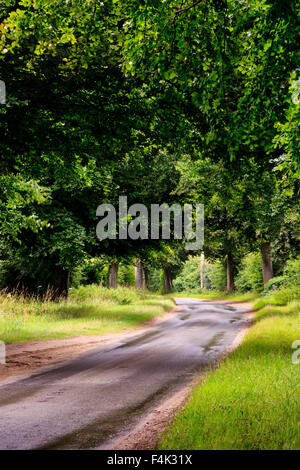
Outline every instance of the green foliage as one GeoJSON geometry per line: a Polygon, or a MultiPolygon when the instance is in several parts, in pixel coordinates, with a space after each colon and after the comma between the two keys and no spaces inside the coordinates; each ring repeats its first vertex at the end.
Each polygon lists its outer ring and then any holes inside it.
{"type": "Polygon", "coordinates": [[[128,265],[122,264],[119,266],[118,273],[118,283],[119,285],[128,286],[133,286],[135,283],[135,269],[134,265],[128,265]]]}
{"type": "Polygon", "coordinates": [[[236,284],[237,288],[243,292],[250,290],[254,290],[258,292],[263,289],[262,264],[261,257],[259,253],[248,253],[243,259],[238,274],[236,278],[236,284]]]}
{"type": "Polygon", "coordinates": [[[280,184],[284,191],[288,193],[292,193],[294,189],[293,187],[299,178],[300,172],[300,144],[299,133],[300,111],[300,103],[299,96],[300,88],[299,71],[291,73],[290,88],[290,95],[289,106],[283,122],[276,122],[275,127],[277,133],[273,140],[274,148],[281,151],[276,170],[284,174],[280,184]]]}
{"type": "MultiPolygon", "coordinates": [[[[160,2],[131,0],[99,2],[84,0],[80,2],[24,2],[2,2],[0,9],[0,78],[7,83],[7,105],[0,107],[0,129],[2,141],[0,167],[0,257],[3,262],[2,284],[12,288],[21,283],[29,292],[45,291],[50,286],[61,290],[71,268],[71,283],[107,283],[107,268],[85,261],[104,256],[120,262],[119,281],[125,284],[132,285],[132,273],[121,265],[137,257],[154,269],[165,268],[171,278],[176,277],[177,289],[199,289],[199,271],[193,263],[178,275],[187,254],[169,242],[115,240],[97,241],[95,235],[95,210],[99,203],[106,202],[116,205],[119,195],[128,194],[128,202],[163,203],[205,202],[206,252],[211,259],[224,259],[230,255],[236,262],[248,252],[257,251],[257,243],[271,240],[277,257],[276,270],[280,275],[284,261],[299,252],[298,178],[299,174],[299,99],[291,101],[298,82],[298,56],[295,52],[299,11],[296,0],[280,2],[228,0],[225,7],[214,1],[186,3],[180,0],[160,2]]],[[[254,260],[249,258],[251,267],[242,266],[236,283],[242,290],[261,289],[262,285],[254,260]]],[[[223,266],[205,266],[204,287],[223,289],[225,284],[223,266]]],[[[156,273],[149,283],[158,288],[158,277],[156,273]]]]}
{"type": "Polygon", "coordinates": [[[163,292],[163,279],[161,275],[161,270],[157,269],[150,269],[149,276],[149,290],[153,292],[163,292]]]}
{"type": "Polygon", "coordinates": [[[287,280],[287,277],[285,276],[276,276],[278,277],[274,277],[268,281],[264,288],[264,294],[268,294],[275,290],[278,290],[283,287],[287,280]]]}
{"type": "Polygon", "coordinates": [[[93,301],[106,302],[111,302],[122,305],[125,304],[130,304],[139,299],[144,297],[141,293],[137,292],[133,289],[125,287],[119,287],[115,289],[110,289],[93,284],[86,286],[81,286],[75,290],[72,291],[70,295],[70,300],[72,301],[79,302],[88,301],[89,299],[93,299],[93,301]]]}
{"type": "Polygon", "coordinates": [[[284,274],[285,275],[273,278],[269,281],[265,287],[264,292],[264,296],[255,303],[254,308],[258,309],[262,308],[267,305],[279,305],[277,306],[285,305],[289,302],[296,300],[300,298],[300,282],[299,278],[300,270],[300,259],[298,256],[297,258],[288,260],[284,269],[284,274]]]}
{"type": "MultiPolygon", "coordinates": [[[[96,257],[85,260],[79,267],[80,275],[80,283],[84,285],[95,284],[106,286],[107,282],[108,274],[108,261],[103,257],[96,257]]],[[[78,287],[77,285],[73,287],[78,287]]]]}
{"type": "Polygon", "coordinates": [[[287,303],[300,298],[300,290],[298,286],[298,289],[294,287],[287,287],[280,290],[274,292],[270,303],[274,305],[286,305],[287,303]]]}
{"type": "Polygon", "coordinates": [[[284,271],[284,275],[286,276],[288,285],[299,286],[300,284],[300,256],[296,258],[288,260],[285,267],[284,271]]]}
{"type": "MultiPolygon", "coordinates": [[[[184,264],[179,274],[174,281],[174,289],[179,292],[186,291],[201,292],[200,283],[200,274],[201,256],[194,256],[190,255],[188,259],[184,264]]],[[[226,271],[224,265],[219,261],[211,263],[204,261],[203,272],[203,288],[216,290],[220,292],[224,291],[226,287],[226,271]]]]}
{"type": "MultiPolygon", "coordinates": [[[[7,104],[0,107],[0,131],[3,138],[0,166],[1,177],[0,210],[0,257],[6,261],[7,286],[14,288],[17,283],[32,292],[36,292],[40,284],[45,292],[48,285],[55,289],[59,277],[69,269],[73,271],[71,282],[78,284],[82,266],[82,282],[106,282],[98,267],[85,265],[85,260],[105,255],[126,261],[145,249],[150,242],[116,242],[110,239],[100,243],[95,236],[96,217],[95,212],[99,203],[108,202],[117,205],[119,194],[128,195],[129,205],[137,199],[147,205],[153,201],[153,192],[159,202],[172,201],[171,193],[176,183],[175,156],[165,144],[169,139],[163,132],[174,125],[163,117],[154,116],[155,94],[139,81],[122,73],[121,41],[124,35],[122,30],[123,14],[115,3],[95,4],[87,0],[73,5],[54,0],[48,4],[35,4],[33,16],[31,2],[16,3],[12,8],[7,4],[1,6],[0,63],[0,76],[7,84],[7,104]],[[22,247],[16,246],[22,239],[22,247]]],[[[123,282],[132,284],[132,275],[127,274],[123,282]]],[[[159,244],[154,243],[153,251],[160,250],[159,244]]]]}
{"type": "Polygon", "coordinates": [[[2,174],[0,177],[0,236],[1,240],[0,245],[0,250],[4,248],[1,245],[11,239],[21,243],[21,230],[28,229],[36,232],[49,225],[47,221],[39,216],[34,203],[41,204],[46,202],[49,197],[49,191],[45,188],[40,186],[37,182],[32,179],[25,181],[21,175],[8,175],[2,174]]]}
{"type": "Polygon", "coordinates": [[[217,261],[215,262],[210,264],[209,269],[208,275],[210,282],[211,289],[214,289],[218,291],[222,292],[226,290],[226,284],[227,280],[226,275],[226,269],[223,262],[217,261]]]}
{"type": "Polygon", "coordinates": [[[200,264],[201,260],[200,256],[194,256],[190,255],[188,259],[184,264],[182,269],[179,275],[174,280],[173,284],[175,291],[192,290],[196,289],[200,290],[200,264]]]}
{"type": "Polygon", "coordinates": [[[300,290],[298,286],[293,286],[291,287],[284,287],[279,290],[272,292],[268,293],[254,304],[254,309],[261,309],[269,305],[281,306],[285,305],[289,302],[300,299],[300,290]]]}
{"type": "Polygon", "coordinates": [[[254,308],[259,310],[267,305],[279,305],[277,306],[285,305],[289,302],[295,300],[300,299],[300,283],[299,279],[300,267],[300,259],[298,256],[297,258],[288,260],[285,267],[283,276],[276,277],[270,280],[267,284],[264,291],[264,296],[255,303],[254,308]]]}

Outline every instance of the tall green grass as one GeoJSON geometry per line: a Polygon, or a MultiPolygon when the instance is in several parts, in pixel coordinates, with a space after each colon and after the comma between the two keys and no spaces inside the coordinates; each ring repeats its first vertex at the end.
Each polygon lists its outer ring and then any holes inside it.
{"type": "Polygon", "coordinates": [[[285,287],[273,292],[267,294],[255,302],[254,309],[260,309],[268,305],[279,305],[277,306],[285,305],[289,302],[296,300],[300,298],[300,286],[291,286],[289,287],[285,287]]]}
{"type": "Polygon", "coordinates": [[[2,292],[0,296],[0,339],[6,343],[55,338],[63,338],[79,334],[90,335],[101,334],[120,331],[125,328],[132,328],[141,325],[155,316],[161,315],[165,310],[171,308],[174,304],[171,299],[166,299],[161,296],[151,294],[145,291],[121,287],[116,289],[109,289],[95,285],[91,285],[72,290],[68,300],[52,301],[47,298],[41,299],[19,295],[13,295],[2,292]]]}

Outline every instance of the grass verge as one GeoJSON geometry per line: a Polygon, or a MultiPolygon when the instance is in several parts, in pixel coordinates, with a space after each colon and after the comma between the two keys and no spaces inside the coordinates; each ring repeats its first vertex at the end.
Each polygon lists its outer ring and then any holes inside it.
{"type": "Polygon", "coordinates": [[[23,296],[14,296],[3,293],[0,297],[0,339],[6,343],[19,342],[25,342],[33,340],[43,340],[57,338],[64,338],[74,335],[98,335],[121,331],[122,329],[138,327],[155,316],[159,316],[166,310],[171,308],[175,305],[171,299],[166,299],[161,296],[141,291],[135,291],[131,289],[121,288],[110,290],[97,286],[85,286],[71,292],[69,300],[61,300],[57,302],[27,298],[23,296]]]}
{"type": "Polygon", "coordinates": [[[224,292],[216,291],[207,291],[199,293],[196,293],[192,291],[184,291],[180,292],[174,292],[164,295],[165,298],[181,297],[188,298],[210,299],[215,299],[220,298],[224,296],[224,292]]]}
{"type": "Polygon", "coordinates": [[[182,292],[173,292],[164,296],[165,298],[182,297],[205,299],[211,300],[216,299],[240,301],[253,301],[257,299],[258,295],[257,293],[252,291],[244,293],[237,292],[232,294],[227,294],[226,292],[209,290],[199,293],[192,292],[188,291],[182,292]]]}
{"type": "Polygon", "coordinates": [[[246,335],[243,344],[234,351],[219,367],[213,374],[207,376],[203,383],[196,387],[184,409],[176,415],[173,421],[164,434],[159,444],[159,449],[240,449],[244,450],[257,449],[299,449],[300,445],[299,427],[300,423],[300,364],[292,364],[292,343],[296,340],[300,340],[300,300],[295,300],[284,306],[276,306],[265,307],[256,314],[256,322],[246,335]]]}

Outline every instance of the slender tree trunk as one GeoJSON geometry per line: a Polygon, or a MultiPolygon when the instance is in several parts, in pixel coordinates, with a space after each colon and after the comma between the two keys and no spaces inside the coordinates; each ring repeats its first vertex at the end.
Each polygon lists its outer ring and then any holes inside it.
{"type": "Polygon", "coordinates": [[[204,252],[201,253],[200,270],[200,286],[202,290],[204,286],[203,271],[204,273],[204,252]]]}
{"type": "Polygon", "coordinates": [[[119,267],[118,263],[111,263],[110,267],[109,268],[109,276],[108,287],[111,288],[115,288],[117,287],[117,283],[118,265],[119,267]]]}
{"type": "Polygon", "coordinates": [[[61,270],[57,278],[56,286],[54,296],[54,298],[63,297],[67,298],[68,296],[70,281],[71,268],[67,269],[61,269],[61,270]]]}
{"type": "Polygon", "coordinates": [[[171,292],[172,288],[172,282],[169,271],[167,268],[164,268],[163,273],[164,271],[164,288],[165,294],[171,292]]]}
{"type": "Polygon", "coordinates": [[[142,262],[139,260],[138,259],[135,268],[135,288],[138,289],[142,289],[143,287],[143,269],[142,262]]]}
{"type": "Polygon", "coordinates": [[[270,244],[271,243],[267,242],[263,244],[262,244],[260,250],[261,248],[262,264],[262,270],[264,286],[273,276],[273,269],[271,252],[270,248],[270,244]]]}
{"type": "Polygon", "coordinates": [[[227,258],[227,291],[228,293],[232,293],[233,292],[235,288],[234,283],[234,277],[233,273],[234,267],[232,254],[230,253],[228,253],[227,258]]]}
{"type": "Polygon", "coordinates": [[[143,283],[144,289],[148,289],[149,283],[149,271],[147,267],[143,266],[144,280],[144,285],[143,283]]]}

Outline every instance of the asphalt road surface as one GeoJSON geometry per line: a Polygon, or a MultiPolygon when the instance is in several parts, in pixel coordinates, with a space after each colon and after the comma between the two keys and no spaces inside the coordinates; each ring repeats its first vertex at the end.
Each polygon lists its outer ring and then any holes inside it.
{"type": "Polygon", "coordinates": [[[244,311],[224,304],[188,299],[176,299],[180,307],[176,315],[143,333],[124,341],[100,347],[64,364],[0,386],[0,449],[83,449],[99,447],[132,421],[142,415],[151,405],[179,388],[184,386],[194,373],[205,368],[230,346],[247,321],[244,311]]]}

